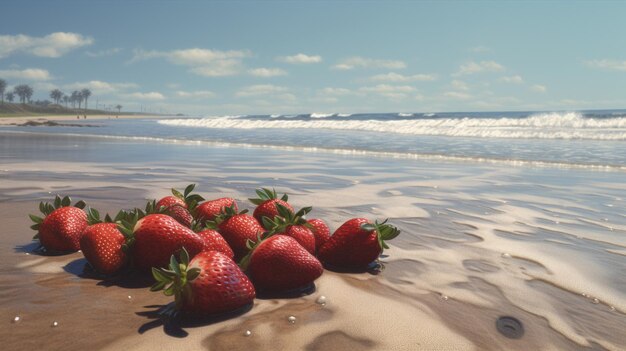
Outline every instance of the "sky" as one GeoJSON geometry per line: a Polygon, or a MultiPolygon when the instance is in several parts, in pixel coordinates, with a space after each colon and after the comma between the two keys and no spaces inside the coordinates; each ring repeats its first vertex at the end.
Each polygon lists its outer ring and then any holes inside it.
{"type": "Polygon", "coordinates": [[[422,112],[617,109],[626,107],[626,2],[538,1],[517,2],[473,1],[82,1],[19,1],[4,2],[0,16],[0,78],[8,82],[8,92],[14,85],[29,84],[35,89],[34,100],[50,99],[49,92],[56,88],[69,95],[73,90],[90,89],[89,108],[122,105],[124,110],[202,115],[395,112],[422,112]]]}

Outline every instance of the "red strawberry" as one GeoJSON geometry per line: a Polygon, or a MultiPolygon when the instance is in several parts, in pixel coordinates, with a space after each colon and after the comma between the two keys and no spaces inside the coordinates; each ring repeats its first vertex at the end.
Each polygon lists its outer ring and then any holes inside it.
{"type": "Polygon", "coordinates": [[[246,213],[247,209],[237,213],[233,206],[225,208],[223,213],[216,217],[215,221],[207,223],[208,225],[219,232],[224,238],[232,249],[235,254],[235,260],[238,261],[248,253],[249,249],[247,245],[248,240],[256,241],[261,234],[263,233],[264,229],[256,219],[246,213]]]}
{"type": "MultiPolygon", "coordinates": [[[[257,205],[253,213],[254,218],[256,218],[259,222],[263,223],[263,217],[266,217],[272,220],[274,217],[279,215],[278,208],[277,210],[276,204],[279,204],[289,209],[292,213],[294,210],[291,205],[287,203],[288,197],[285,193],[279,200],[275,190],[270,190],[266,188],[263,188],[255,191],[260,198],[252,198],[248,199],[254,204],[257,205]]],[[[265,228],[269,230],[271,228],[265,228]]]]}
{"type": "MultiPolygon", "coordinates": [[[[101,222],[98,211],[94,209],[89,209],[88,214],[89,222],[92,224],[86,228],[83,235],[80,240],[80,248],[90,265],[98,272],[107,275],[115,273],[121,269],[127,262],[127,248],[128,250],[127,238],[119,229],[118,225],[107,215],[105,219],[106,222],[101,222]]],[[[116,217],[115,221],[128,218],[129,214],[124,211],[120,211],[116,217]]]]}
{"type": "Polygon", "coordinates": [[[330,237],[330,229],[324,221],[320,219],[310,219],[306,221],[310,226],[312,232],[315,237],[315,241],[316,251],[318,251],[321,247],[330,237]]]}
{"type": "Polygon", "coordinates": [[[80,242],[81,249],[86,259],[95,270],[103,274],[111,274],[116,272],[122,268],[126,261],[126,254],[122,249],[125,239],[124,235],[119,231],[116,223],[98,223],[88,226],[85,230],[80,242]]]}
{"type": "Polygon", "coordinates": [[[226,241],[219,232],[211,229],[206,229],[197,233],[204,241],[204,247],[203,251],[217,251],[222,253],[232,259],[234,258],[234,253],[226,241]]]}
{"type": "Polygon", "coordinates": [[[273,235],[259,243],[247,257],[242,262],[242,268],[247,268],[250,277],[253,282],[256,289],[260,291],[273,292],[282,292],[307,286],[320,276],[323,272],[323,268],[320,262],[297,242],[296,240],[291,237],[283,235],[273,235]]]}
{"type": "Polygon", "coordinates": [[[279,215],[272,220],[267,217],[263,218],[264,227],[270,229],[270,235],[277,234],[282,234],[292,237],[310,253],[315,256],[316,243],[314,234],[309,227],[305,218],[305,215],[311,211],[313,207],[305,207],[295,213],[291,210],[280,204],[276,204],[279,215]]]}
{"type": "Polygon", "coordinates": [[[151,213],[164,213],[169,215],[185,226],[190,227],[193,220],[193,217],[191,213],[195,208],[198,202],[205,200],[199,195],[191,193],[195,187],[195,184],[191,184],[186,187],[184,194],[173,188],[171,190],[173,195],[167,196],[162,198],[155,204],[153,209],[146,208],[146,212],[151,213]]]}
{"type": "Polygon", "coordinates": [[[62,198],[57,195],[53,204],[40,202],[39,209],[46,216],[42,218],[32,215],[28,215],[36,223],[30,227],[39,233],[35,236],[46,250],[59,252],[76,251],[80,249],[80,244],[79,242],[84,230],[88,226],[87,216],[83,210],[86,204],[82,201],[77,202],[74,206],[71,206],[71,199],[67,196],[62,198]]]}
{"type": "Polygon", "coordinates": [[[184,226],[168,215],[160,214],[150,214],[138,220],[131,230],[132,223],[126,223],[123,233],[133,237],[133,256],[135,266],[140,269],[149,269],[152,267],[165,267],[171,255],[179,251],[184,247],[192,257],[203,250],[205,241],[190,229],[184,226]]]}
{"type": "Polygon", "coordinates": [[[210,221],[214,220],[216,216],[220,214],[225,207],[229,207],[234,206],[234,210],[238,212],[238,208],[236,202],[233,198],[223,197],[215,200],[207,201],[202,203],[196,207],[195,218],[202,224],[206,223],[206,221],[210,221]]]}
{"type": "Polygon", "coordinates": [[[319,250],[318,256],[321,261],[334,267],[341,268],[358,269],[365,268],[379,257],[383,250],[388,248],[384,240],[390,240],[396,237],[400,232],[396,227],[386,224],[386,220],[381,223],[376,222],[372,224],[369,220],[362,218],[355,218],[347,221],[341,225],[319,250]]]}
{"type": "Polygon", "coordinates": [[[181,262],[179,263],[174,256],[170,257],[170,270],[152,268],[152,274],[157,282],[151,287],[151,291],[157,291],[165,289],[164,294],[168,296],[175,295],[175,310],[203,316],[233,311],[252,303],[256,295],[254,287],[248,278],[232,259],[217,251],[205,251],[195,256],[190,263],[188,253],[183,249],[181,253],[181,262]]]}

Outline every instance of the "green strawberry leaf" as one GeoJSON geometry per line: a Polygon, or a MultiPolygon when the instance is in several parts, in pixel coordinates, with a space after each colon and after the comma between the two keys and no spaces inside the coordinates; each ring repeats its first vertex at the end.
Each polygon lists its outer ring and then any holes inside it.
{"type": "Polygon", "coordinates": [[[56,195],[54,201],[54,208],[56,209],[60,207],[61,205],[62,200],[59,195],[56,195]]]}
{"type": "Polygon", "coordinates": [[[150,291],[154,292],[162,290],[167,284],[167,282],[163,281],[157,281],[157,282],[153,284],[150,288],[150,291]]]}
{"type": "Polygon", "coordinates": [[[169,266],[172,271],[177,275],[180,276],[181,274],[180,268],[179,264],[174,255],[172,255],[170,259],[170,263],[169,266]]]}
{"type": "Polygon", "coordinates": [[[185,198],[185,196],[177,190],[173,188],[172,187],[171,191],[174,196],[178,198],[183,199],[185,198]]]}
{"type": "Polygon", "coordinates": [[[185,250],[184,246],[180,252],[180,256],[181,262],[184,266],[188,266],[190,258],[189,259],[189,255],[186,249],[185,250]]]}
{"type": "Polygon", "coordinates": [[[197,184],[190,184],[185,188],[184,193],[184,198],[188,198],[187,197],[194,189],[196,185],[197,184]]]}
{"type": "Polygon", "coordinates": [[[187,279],[188,281],[192,281],[194,280],[200,275],[201,271],[199,268],[192,268],[187,271],[187,279]]]}
{"type": "Polygon", "coordinates": [[[43,218],[30,214],[29,215],[30,219],[37,224],[41,224],[43,222],[43,218]]]}
{"type": "Polygon", "coordinates": [[[74,206],[75,207],[80,208],[78,209],[83,209],[87,206],[86,205],[85,201],[81,200],[77,202],[76,202],[74,206]]]}

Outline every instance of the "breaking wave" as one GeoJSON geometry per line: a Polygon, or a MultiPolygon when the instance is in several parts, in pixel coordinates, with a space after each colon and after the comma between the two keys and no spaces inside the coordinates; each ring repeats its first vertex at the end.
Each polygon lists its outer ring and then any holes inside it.
{"type": "Polygon", "coordinates": [[[626,140],[626,118],[622,115],[618,117],[602,118],[585,117],[579,112],[552,112],[534,114],[521,118],[508,117],[492,118],[471,117],[457,118],[376,119],[350,119],[352,118],[325,120],[335,114],[312,113],[310,120],[295,120],[253,119],[226,117],[217,118],[160,120],[159,123],[170,126],[219,129],[313,129],[348,130],[417,135],[490,138],[566,139],[611,140],[626,140]]]}

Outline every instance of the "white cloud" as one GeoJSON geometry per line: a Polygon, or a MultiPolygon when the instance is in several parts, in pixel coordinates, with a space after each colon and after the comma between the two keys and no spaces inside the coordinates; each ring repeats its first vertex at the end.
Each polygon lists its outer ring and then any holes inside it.
{"type": "Polygon", "coordinates": [[[546,92],[547,91],[547,87],[543,85],[536,84],[536,85],[531,86],[530,89],[535,92],[542,93],[546,92]]]}
{"type": "Polygon", "coordinates": [[[95,41],[91,38],[76,33],[60,32],[56,32],[42,37],[33,37],[21,34],[17,35],[0,35],[0,58],[6,57],[12,54],[21,52],[30,54],[41,57],[47,57],[54,58],[59,57],[74,49],[91,44],[95,41]]]}
{"type": "Polygon", "coordinates": [[[47,70],[34,68],[28,68],[30,69],[16,70],[0,70],[0,78],[11,79],[22,80],[41,81],[49,80],[52,78],[50,74],[47,70]]]}
{"type": "Polygon", "coordinates": [[[393,99],[403,99],[409,96],[409,93],[412,93],[416,91],[415,87],[405,85],[401,86],[382,84],[378,84],[380,85],[369,87],[363,87],[359,88],[360,92],[377,94],[378,95],[393,99]]]}
{"type": "Polygon", "coordinates": [[[187,98],[212,98],[216,96],[214,92],[208,91],[194,91],[190,92],[186,91],[177,91],[176,94],[178,97],[187,98]]]}
{"type": "Polygon", "coordinates": [[[421,81],[433,81],[437,79],[436,75],[432,74],[426,74],[404,75],[393,72],[385,74],[381,74],[370,77],[370,80],[376,81],[395,82],[400,82],[421,81]]]}
{"type": "Polygon", "coordinates": [[[516,84],[520,84],[524,82],[522,77],[518,75],[513,75],[515,76],[504,76],[500,78],[500,81],[507,83],[516,84]]]}
{"type": "Polygon", "coordinates": [[[463,81],[459,80],[453,80],[451,83],[452,88],[453,88],[456,90],[461,90],[465,91],[469,90],[469,87],[467,83],[463,81]]]}
{"type": "Polygon", "coordinates": [[[402,69],[406,67],[406,65],[403,61],[395,60],[386,60],[366,58],[356,56],[358,57],[352,57],[341,61],[337,64],[332,67],[333,69],[342,70],[351,70],[357,68],[375,68],[398,69],[402,69]]]}
{"type": "Polygon", "coordinates": [[[154,101],[163,100],[165,99],[165,96],[158,92],[149,92],[145,93],[141,92],[136,92],[134,93],[128,94],[127,96],[133,99],[144,100],[154,101]]]}
{"type": "Polygon", "coordinates": [[[472,98],[472,95],[469,94],[464,92],[452,91],[448,91],[450,92],[445,92],[443,95],[444,97],[453,99],[458,100],[467,100],[472,98]]]}
{"type": "Polygon", "coordinates": [[[243,68],[242,59],[250,55],[247,51],[235,51],[237,50],[225,51],[195,48],[178,50],[168,51],[154,51],[134,50],[133,58],[129,62],[131,63],[144,60],[156,58],[164,58],[168,61],[174,64],[190,67],[190,71],[195,74],[209,77],[226,76],[239,74],[243,68]]]}
{"type": "Polygon", "coordinates": [[[287,90],[287,88],[279,86],[268,84],[264,84],[260,85],[254,85],[245,87],[239,90],[236,94],[236,96],[241,97],[259,96],[266,95],[271,95],[281,93],[285,93],[287,90]]]}
{"type": "Polygon", "coordinates": [[[115,55],[123,50],[120,48],[112,48],[110,49],[102,50],[94,52],[90,51],[85,52],[86,55],[93,58],[109,56],[115,55]]]}
{"type": "Polygon", "coordinates": [[[290,56],[288,56],[278,57],[277,60],[288,63],[293,64],[307,64],[318,63],[322,62],[322,57],[318,55],[307,55],[302,53],[298,53],[298,54],[290,56]]]}
{"type": "Polygon", "coordinates": [[[327,87],[317,91],[319,94],[333,96],[342,96],[349,95],[353,93],[350,89],[344,88],[327,87]]]}
{"type": "Polygon", "coordinates": [[[98,95],[117,94],[125,90],[130,89],[134,89],[138,88],[138,85],[133,83],[112,83],[96,80],[85,82],[77,82],[65,85],[61,88],[68,90],[80,90],[84,88],[90,89],[94,95],[98,95]]]}
{"type": "Polygon", "coordinates": [[[593,68],[597,68],[601,69],[619,71],[626,71],[626,61],[611,60],[605,59],[599,60],[592,60],[584,62],[589,66],[593,68]]]}
{"type": "Polygon", "coordinates": [[[287,75],[286,71],[279,68],[256,68],[248,70],[248,73],[254,76],[259,77],[270,77],[287,75]]]}
{"type": "Polygon", "coordinates": [[[236,75],[240,73],[242,66],[241,62],[237,60],[222,60],[214,62],[210,65],[201,66],[190,69],[190,72],[194,73],[201,76],[210,77],[218,77],[236,75]]]}
{"type": "Polygon", "coordinates": [[[504,66],[494,61],[487,61],[473,62],[474,61],[461,65],[458,72],[453,75],[466,75],[484,72],[500,72],[505,70],[504,66]]]}

